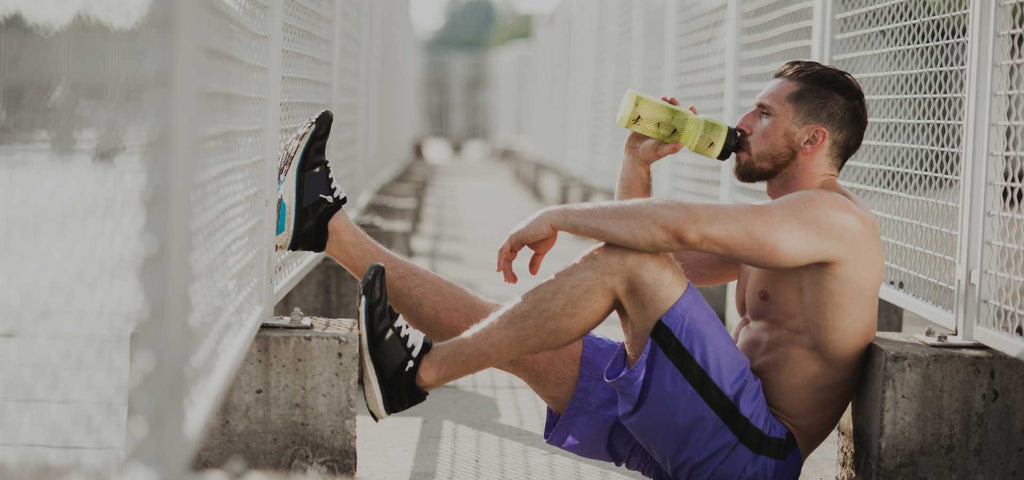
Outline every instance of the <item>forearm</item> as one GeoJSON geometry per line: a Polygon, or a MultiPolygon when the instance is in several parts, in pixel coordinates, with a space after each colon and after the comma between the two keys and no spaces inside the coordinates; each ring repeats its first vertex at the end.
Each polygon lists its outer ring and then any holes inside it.
{"type": "Polygon", "coordinates": [[[636,161],[626,155],[621,164],[615,195],[615,200],[624,200],[640,198],[647,198],[651,196],[652,186],[651,166],[642,162],[636,161]]]}
{"type": "Polygon", "coordinates": [[[560,206],[551,210],[554,225],[557,230],[636,250],[648,252],[671,252],[693,248],[692,241],[685,226],[692,225],[698,214],[693,205],[673,200],[653,199],[636,199],[630,200],[560,206]]]}

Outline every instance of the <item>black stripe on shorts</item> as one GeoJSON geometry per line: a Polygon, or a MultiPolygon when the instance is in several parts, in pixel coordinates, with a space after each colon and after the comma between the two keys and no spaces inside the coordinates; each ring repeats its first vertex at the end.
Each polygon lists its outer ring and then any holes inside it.
{"type": "Polygon", "coordinates": [[[752,424],[748,419],[721,389],[667,326],[660,319],[654,326],[650,336],[711,409],[726,425],[743,445],[756,454],[779,460],[785,460],[797,446],[794,436],[789,431],[784,438],[772,437],[752,424]]]}

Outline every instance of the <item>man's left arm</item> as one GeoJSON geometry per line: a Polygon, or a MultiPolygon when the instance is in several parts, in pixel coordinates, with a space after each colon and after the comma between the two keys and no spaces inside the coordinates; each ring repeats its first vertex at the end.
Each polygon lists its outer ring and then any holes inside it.
{"type": "Polygon", "coordinates": [[[757,205],[725,205],[688,203],[670,200],[638,200],[562,206],[551,210],[551,221],[554,229],[628,248],[650,252],[672,252],[682,250],[695,250],[731,258],[742,264],[771,269],[793,268],[810,264],[831,262],[863,240],[865,228],[874,228],[849,200],[837,194],[823,191],[804,191],[787,195],[769,203],[757,205]]]}

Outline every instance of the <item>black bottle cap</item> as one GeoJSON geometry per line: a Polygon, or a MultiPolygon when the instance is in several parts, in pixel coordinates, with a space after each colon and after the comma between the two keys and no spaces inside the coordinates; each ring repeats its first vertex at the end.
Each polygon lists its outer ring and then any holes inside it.
{"type": "Polygon", "coordinates": [[[739,147],[740,134],[738,130],[732,127],[727,127],[727,134],[720,154],[716,159],[724,161],[734,154],[739,147]]]}

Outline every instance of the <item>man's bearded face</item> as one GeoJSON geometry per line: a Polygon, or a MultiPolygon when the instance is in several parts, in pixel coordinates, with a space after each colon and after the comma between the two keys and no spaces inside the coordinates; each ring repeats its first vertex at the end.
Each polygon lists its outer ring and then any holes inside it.
{"type": "Polygon", "coordinates": [[[742,116],[736,127],[743,132],[736,156],[734,173],[737,179],[742,182],[747,183],[766,181],[776,177],[796,160],[797,152],[794,111],[787,97],[796,88],[796,84],[784,79],[775,79],[769,83],[759,95],[753,108],[742,116]]]}
{"type": "Polygon", "coordinates": [[[789,135],[781,138],[776,136],[775,141],[756,150],[747,150],[750,146],[745,146],[745,155],[736,157],[734,172],[737,179],[744,183],[753,183],[771,180],[788,167],[796,160],[797,148],[791,144],[793,140],[789,135]]]}

